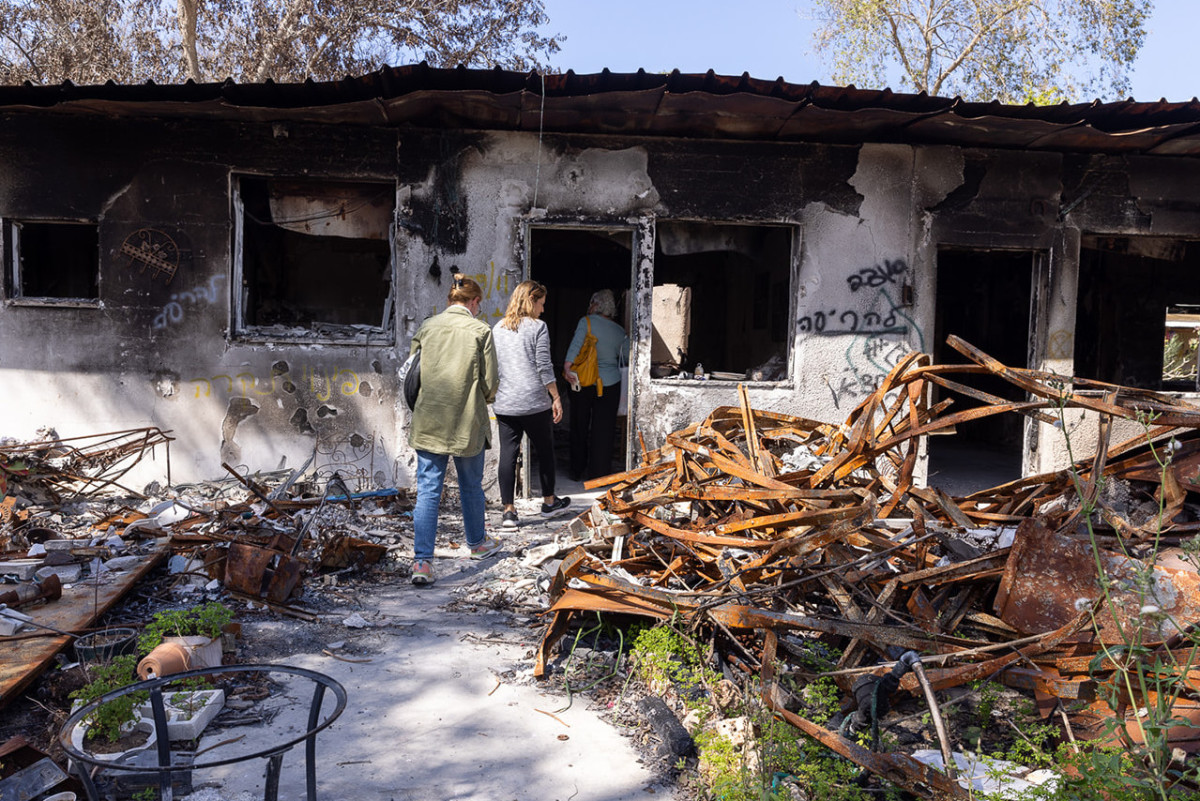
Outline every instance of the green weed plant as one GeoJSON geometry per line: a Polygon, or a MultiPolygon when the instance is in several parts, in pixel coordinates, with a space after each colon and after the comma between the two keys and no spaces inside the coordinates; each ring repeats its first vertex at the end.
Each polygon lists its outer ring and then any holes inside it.
{"type": "MultiPolygon", "coordinates": [[[[123,727],[139,718],[134,709],[149,697],[145,692],[128,693],[102,704],[88,716],[86,738],[115,742],[123,736],[123,727]]],[[[136,671],[137,655],[129,654],[116,657],[107,663],[88,666],[87,670],[91,681],[83,687],[71,693],[69,697],[86,705],[107,693],[137,682],[136,671]]]]}

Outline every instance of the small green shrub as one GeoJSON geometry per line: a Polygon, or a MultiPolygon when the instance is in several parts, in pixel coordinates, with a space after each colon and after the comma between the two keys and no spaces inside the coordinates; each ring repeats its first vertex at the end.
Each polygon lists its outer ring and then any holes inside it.
{"type": "Polygon", "coordinates": [[[161,644],[164,637],[204,636],[213,639],[220,636],[224,627],[233,620],[233,611],[218,602],[209,602],[193,608],[176,610],[164,610],[156,613],[143,629],[138,642],[139,650],[144,654],[161,644]]]}
{"type": "Polygon", "coordinates": [[[858,783],[859,777],[858,767],[834,754],[817,742],[806,739],[799,758],[794,762],[789,771],[810,798],[825,801],[866,801],[874,796],[858,783]]]}
{"type": "MultiPolygon", "coordinates": [[[[710,685],[719,680],[719,675],[704,666],[702,658],[696,646],[684,635],[666,623],[640,631],[633,640],[631,655],[642,679],[651,685],[679,686],[688,689],[710,685]]],[[[694,708],[700,704],[694,699],[689,705],[694,708]]],[[[683,693],[687,697],[693,694],[683,693]]]]}
{"type": "MultiPolygon", "coordinates": [[[[91,681],[83,687],[71,693],[69,697],[87,704],[107,693],[137,682],[136,670],[137,656],[130,654],[115,657],[110,663],[94,665],[87,668],[91,681]]],[[[99,738],[112,742],[122,738],[122,727],[138,718],[135,708],[149,697],[146,692],[133,692],[102,704],[88,718],[87,739],[99,738]]]]}
{"type": "Polygon", "coordinates": [[[798,694],[804,705],[803,716],[816,723],[823,726],[840,711],[842,692],[831,677],[822,677],[809,682],[799,689],[798,694]]]}
{"type": "Polygon", "coordinates": [[[712,731],[702,731],[694,738],[700,758],[702,776],[711,793],[710,797],[724,801],[753,801],[760,797],[752,788],[754,781],[737,746],[728,739],[712,731]]]}

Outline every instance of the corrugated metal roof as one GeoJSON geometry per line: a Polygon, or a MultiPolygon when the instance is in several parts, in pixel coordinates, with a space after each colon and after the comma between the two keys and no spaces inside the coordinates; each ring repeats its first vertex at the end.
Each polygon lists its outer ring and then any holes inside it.
{"type": "Polygon", "coordinates": [[[1200,156],[1200,102],[1117,102],[1040,106],[966,102],[961,99],[759,79],[745,75],[628,73],[546,74],[460,68],[442,69],[420,65],[384,68],[366,75],[328,82],[239,84],[234,82],[172,85],[31,85],[0,87],[0,111],[35,110],[98,115],[237,119],[260,121],[306,121],[341,124],[463,128],[769,141],[874,142],[932,143],[1045,150],[1200,156]]]}

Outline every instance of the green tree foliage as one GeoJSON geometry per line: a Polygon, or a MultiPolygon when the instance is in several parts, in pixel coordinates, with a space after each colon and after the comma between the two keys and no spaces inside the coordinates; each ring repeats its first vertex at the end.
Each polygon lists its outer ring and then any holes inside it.
{"type": "Polygon", "coordinates": [[[822,51],[832,61],[834,82],[881,89],[899,71],[902,89],[944,96],[957,95],[969,100],[1037,103],[1123,97],[1129,90],[1128,71],[1144,41],[1146,21],[1152,9],[1152,0],[813,0],[823,24],[816,35],[822,51]]]}
{"type": "Polygon", "coordinates": [[[548,21],[542,0],[0,0],[0,83],[52,84],[68,79],[78,84],[101,83],[110,79],[120,83],[236,80],[240,82],[329,80],[370,72],[385,63],[396,64],[426,61],[435,66],[501,67],[522,70],[537,67],[560,47],[554,37],[541,37],[537,29],[548,21]]]}

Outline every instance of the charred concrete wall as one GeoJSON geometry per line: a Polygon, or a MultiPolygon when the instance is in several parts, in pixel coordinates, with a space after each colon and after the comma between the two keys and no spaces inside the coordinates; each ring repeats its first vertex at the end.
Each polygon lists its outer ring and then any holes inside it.
{"type": "MultiPolygon", "coordinates": [[[[233,236],[231,174],[245,174],[396,180],[395,132],[314,127],[85,119],[15,113],[0,123],[0,216],[6,220],[94,222],[99,240],[99,291],[92,303],[19,298],[10,272],[0,316],[0,368],[11,388],[3,402],[3,436],[27,438],[46,425],[65,437],[153,425],[172,431],[171,478],[175,481],[222,477],[221,461],[260,471],[299,466],[317,449],[319,461],[388,485],[395,479],[395,349],[389,341],[357,346],[322,345],[306,341],[251,342],[231,334],[233,236]],[[170,249],[163,264],[145,256],[140,245],[149,238],[170,249]]],[[[165,453],[143,465],[159,481],[166,475],[165,453]]],[[[12,262],[13,229],[6,228],[6,263],[12,262]]]]}
{"type": "MultiPolygon", "coordinates": [[[[1189,240],[1200,227],[1200,205],[1191,198],[1199,167],[1187,159],[1097,157],[897,144],[778,144],[275,124],[79,118],[30,111],[0,118],[0,220],[95,223],[99,245],[99,291],[84,303],[22,298],[9,267],[0,319],[0,368],[9,390],[0,401],[4,436],[27,438],[46,425],[67,436],[155,425],[173,432],[172,479],[178,481],[220,476],[223,460],[257,471],[296,467],[316,451],[316,464],[374,486],[410,484],[413,458],[406,444],[407,413],[398,397],[396,371],[421,320],[444,307],[452,269],[474,275],[485,289],[484,315],[492,322],[501,315],[512,287],[527,274],[531,233],[546,227],[626,231],[630,239],[630,450],[638,430],[652,448],[669,432],[737,400],[737,381],[652,377],[651,304],[661,223],[771,225],[791,232],[785,295],[770,307],[785,318],[782,376],[748,382],[756,407],[840,422],[907,352],[937,348],[939,301],[939,263],[969,264],[973,253],[1031,253],[1031,308],[994,328],[1024,343],[1030,367],[1072,373],[1081,244],[1089,237],[1153,237],[1189,240]],[[239,265],[253,218],[237,182],[246,176],[394,187],[386,318],[341,339],[314,329],[247,325],[256,288],[239,265]],[[147,261],[140,244],[149,238],[175,247],[168,264],[147,261]]],[[[1054,431],[1020,431],[1026,472],[1048,469],[1064,458],[1054,431]]],[[[13,260],[14,228],[4,228],[6,265],[13,260]]],[[[693,331],[714,321],[692,318],[693,331]]],[[[311,264],[305,280],[322,280],[311,264]]]]}

